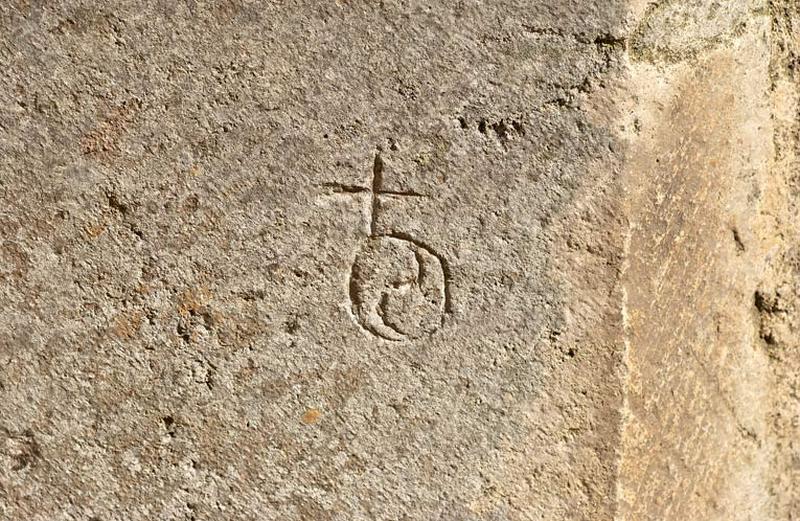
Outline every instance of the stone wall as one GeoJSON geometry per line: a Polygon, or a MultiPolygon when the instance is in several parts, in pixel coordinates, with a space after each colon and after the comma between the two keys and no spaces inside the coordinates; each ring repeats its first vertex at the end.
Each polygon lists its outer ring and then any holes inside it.
{"type": "Polygon", "coordinates": [[[495,0],[491,2],[210,0],[161,1],[9,0],[0,8],[0,520],[359,520],[490,521],[565,520],[791,520],[800,516],[797,482],[798,388],[797,118],[797,0],[495,0]]]}

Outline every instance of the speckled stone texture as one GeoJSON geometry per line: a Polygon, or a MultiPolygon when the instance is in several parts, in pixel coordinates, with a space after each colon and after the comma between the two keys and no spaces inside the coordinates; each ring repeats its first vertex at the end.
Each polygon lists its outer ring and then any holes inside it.
{"type": "Polygon", "coordinates": [[[2,497],[0,512],[9,520],[99,519],[406,520],[608,518],[612,512],[619,409],[619,316],[612,302],[622,243],[615,179],[623,150],[612,126],[613,106],[603,89],[620,77],[621,2],[534,2],[238,2],[16,2],[0,7],[2,74],[2,265],[2,497]],[[434,260],[424,277],[414,255],[421,253],[434,260]]]}
{"type": "Polygon", "coordinates": [[[791,281],[792,161],[795,144],[794,0],[767,1],[511,0],[437,2],[418,0],[55,0],[8,0],[0,3],[0,521],[269,521],[788,520],[800,514],[791,483],[794,424],[780,415],[794,409],[800,363],[793,356],[791,281]]]}

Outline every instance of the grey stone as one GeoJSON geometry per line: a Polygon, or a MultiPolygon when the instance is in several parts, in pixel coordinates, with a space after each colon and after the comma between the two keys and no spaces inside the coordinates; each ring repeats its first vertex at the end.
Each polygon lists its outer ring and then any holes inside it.
{"type": "Polygon", "coordinates": [[[781,416],[797,409],[794,245],[796,120],[796,5],[790,0],[759,2],[600,0],[457,1],[61,1],[9,0],[0,9],[0,520],[439,520],[444,521],[793,519],[799,502],[793,489],[796,423],[781,416]]]}

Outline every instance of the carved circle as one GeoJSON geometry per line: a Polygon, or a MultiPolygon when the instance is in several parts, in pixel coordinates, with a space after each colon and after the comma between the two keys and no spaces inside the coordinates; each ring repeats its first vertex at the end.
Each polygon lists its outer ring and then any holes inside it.
{"type": "Polygon", "coordinates": [[[410,238],[391,236],[370,237],[357,255],[352,268],[349,287],[353,315],[361,327],[373,335],[387,340],[396,341],[419,338],[432,333],[442,326],[447,308],[447,269],[443,259],[427,246],[410,238]]]}

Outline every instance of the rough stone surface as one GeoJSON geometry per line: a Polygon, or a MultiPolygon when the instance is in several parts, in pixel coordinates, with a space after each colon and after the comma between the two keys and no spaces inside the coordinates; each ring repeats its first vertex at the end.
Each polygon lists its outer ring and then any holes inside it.
{"type": "Polygon", "coordinates": [[[530,520],[791,520],[799,517],[800,303],[797,52],[800,17],[796,0],[516,0],[147,1],[11,0],[0,4],[0,521],[279,520],[525,521],[530,520]]]}
{"type": "Polygon", "coordinates": [[[773,236],[763,236],[772,226],[765,214],[769,209],[770,158],[769,49],[763,42],[770,29],[768,17],[753,17],[747,31],[728,45],[711,48],[690,62],[677,62],[667,68],[639,62],[633,64],[641,129],[634,142],[628,170],[630,231],[625,282],[629,352],[627,396],[631,417],[624,430],[622,483],[630,519],[765,519],[767,456],[762,448],[766,435],[768,365],[754,325],[754,293],[763,276],[773,236]]]}

